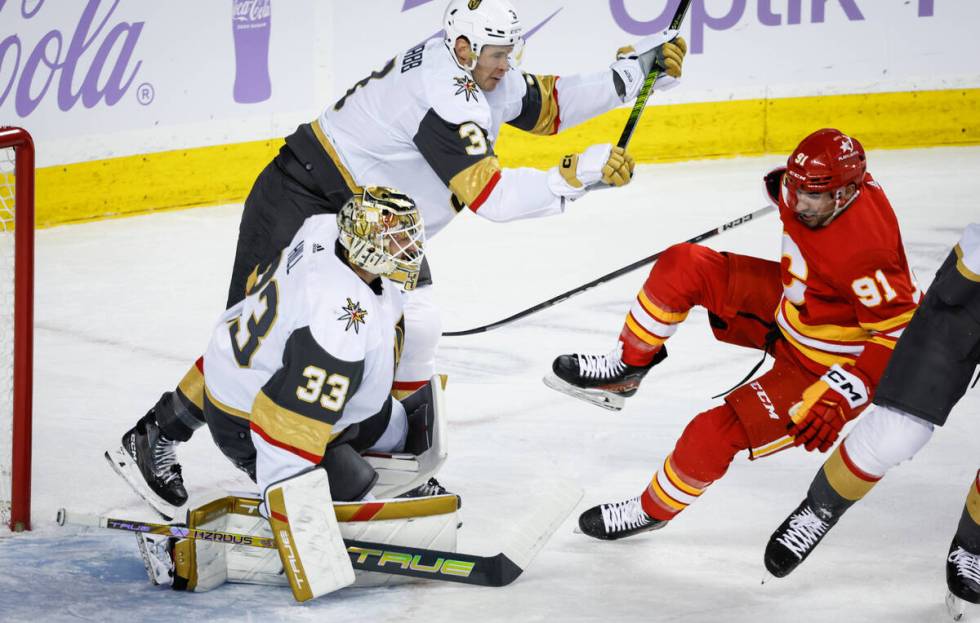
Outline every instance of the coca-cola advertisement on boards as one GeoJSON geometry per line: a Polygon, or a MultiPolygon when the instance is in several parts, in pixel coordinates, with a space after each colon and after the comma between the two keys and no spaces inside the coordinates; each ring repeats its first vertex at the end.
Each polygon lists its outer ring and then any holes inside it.
{"type": "Polygon", "coordinates": [[[266,101],[271,95],[271,81],[269,69],[269,50],[271,23],[271,0],[232,0],[232,22],[235,58],[235,76],[233,94],[235,102],[246,104],[266,101]]]}

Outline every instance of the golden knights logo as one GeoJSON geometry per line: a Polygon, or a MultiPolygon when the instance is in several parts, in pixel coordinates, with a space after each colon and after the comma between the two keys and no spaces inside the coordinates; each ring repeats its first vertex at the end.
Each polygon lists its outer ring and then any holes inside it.
{"type": "Polygon", "coordinates": [[[453,79],[457,89],[454,95],[464,94],[468,102],[471,98],[475,101],[479,101],[476,94],[478,90],[478,86],[472,78],[465,76],[458,76],[453,79]]]}
{"type": "Polygon", "coordinates": [[[474,10],[478,9],[482,1],[483,0],[469,0],[468,5],[469,10],[474,10]]]}
{"type": "Polygon", "coordinates": [[[350,330],[353,326],[354,332],[358,334],[360,325],[366,323],[366,318],[368,314],[367,310],[361,308],[359,302],[354,302],[348,297],[346,306],[342,308],[345,313],[336,320],[347,321],[345,331],[350,330]]]}

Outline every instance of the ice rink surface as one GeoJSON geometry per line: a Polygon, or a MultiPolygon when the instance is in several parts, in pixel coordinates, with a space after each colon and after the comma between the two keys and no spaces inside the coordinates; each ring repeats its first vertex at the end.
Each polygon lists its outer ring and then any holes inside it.
{"type": "MultiPolygon", "coordinates": [[[[864,622],[946,621],[944,559],[972,477],[980,463],[980,390],[970,391],[915,460],[896,469],[833,530],[816,553],[790,577],[761,585],[763,549],[771,531],[795,508],[824,457],[793,449],[753,463],[739,456],[726,476],[664,530],[616,542],[599,542],[572,531],[578,513],[596,503],[616,501],[641,492],[691,417],[718,402],[709,398],[743,378],[760,353],[713,342],[703,310],[696,310],[670,343],[670,355],[618,415],[556,393],[540,383],[556,354],[609,351],[646,270],[640,270],[519,322],[479,336],[442,339],[437,367],[449,375],[450,455],[439,480],[463,497],[460,551],[494,554],[496,534],[535,496],[535,481],[550,477],[572,478],[585,489],[585,498],[522,577],[509,587],[496,589],[423,582],[386,588],[348,589],[300,606],[285,588],[228,585],[207,594],[178,593],[149,586],[131,534],[55,526],[56,508],[153,519],[101,456],[177,380],[202,350],[225,299],[241,206],[231,205],[47,229],[37,232],[33,533],[0,539],[0,621],[335,621],[346,620],[453,621],[864,622]]],[[[591,194],[557,218],[497,225],[466,213],[428,244],[446,331],[492,322],[762,206],[761,175],[781,160],[777,157],[641,166],[631,186],[591,194]]],[[[868,167],[885,189],[900,220],[908,256],[923,289],[967,222],[980,220],[980,148],[940,148],[870,153],[868,167]]],[[[192,497],[213,488],[242,489],[251,484],[220,455],[205,430],[178,450],[192,497]]],[[[780,221],[771,215],[707,241],[708,246],[775,259],[780,255],[780,221]]]]}

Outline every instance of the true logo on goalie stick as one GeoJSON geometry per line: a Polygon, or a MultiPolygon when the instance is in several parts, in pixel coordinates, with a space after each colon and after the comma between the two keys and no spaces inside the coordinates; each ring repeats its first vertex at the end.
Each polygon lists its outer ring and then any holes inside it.
{"type": "Polygon", "coordinates": [[[370,549],[353,546],[348,546],[347,549],[353,563],[363,565],[382,567],[388,564],[392,564],[407,569],[424,573],[449,575],[460,577],[469,577],[476,563],[438,557],[431,564],[421,563],[422,555],[374,549],[370,549]],[[373,556],[377,557],[376,562],[369,559],[373,556]]]}
{"type": "Polygon", "coordinates": [[[353,302],[350,298],[346,298],[347,304],[343,308],[344,314],[337,318],[341,321],[347,321],[345,331],[350,330],[353,326],[354,332],[358,334],[360,325],[366,323],[367,311],[360,307],[359,302],[353,302]]]}

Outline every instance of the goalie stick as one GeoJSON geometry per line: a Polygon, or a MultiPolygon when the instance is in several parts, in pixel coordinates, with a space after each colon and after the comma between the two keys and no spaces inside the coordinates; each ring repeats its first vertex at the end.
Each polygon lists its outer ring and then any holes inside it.
{"type": "MultiPolygon", "coordinates": [[[[666,250],[662,250],[647,257],[597,278],[589,282],[498,321],[466,330],[442,332],[442,336],[447,337],[463,336],[484,333],[510,323],[557,304],[596,286],[626,274],[643,266],[655,262],[666,250]]],[[[742,216],[684,241],[690,243],[697,243],[710,238],[767,214],[776,208],[772,205],[768,205],[762,208],[742,216]]]]}
{"type": "MultiPolygon", "coordinates": [[[[551,483],[542,487],[538,505],[510,527],[510,533],[503,539],[500,553],[484,556],[414,547],[344,539],[354,570],[360,570],[480,586],[499,587],[508,585],[518,578],[581,499],[583,490],[571,484],[551,483]]],[[[181,525],[148,522],[77,513],[63,508],[58,510],[56,520],[59,526],[74,525],[105,528],[124,531],[212,541],[228,544],[275,549],[274,538],[246,534],[191,528],[181,525]]]]}

